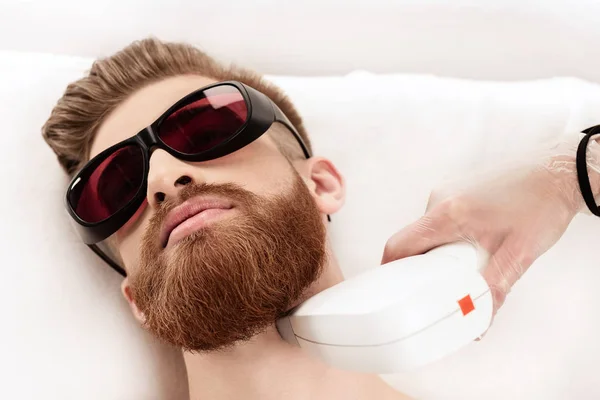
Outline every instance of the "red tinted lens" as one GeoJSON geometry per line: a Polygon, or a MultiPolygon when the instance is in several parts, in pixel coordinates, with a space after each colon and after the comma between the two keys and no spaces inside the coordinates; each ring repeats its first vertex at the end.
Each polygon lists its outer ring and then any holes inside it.
{"type": "Polygon", "coordinates": [[[88,175],[87,179],[83,179],[73,185],[70,192],[69,199],[72,208],[81,219],[89,223],[99,222],[113,215],[125,206],[135,195],[142,185],[144,165],[142,151],[140,147],[132,145],[118,149],[103,161],[88,175]]]}
{"type": "Polygon", "coordinates": [[[158,136],[166,145],[179,152],[189,154],[198,154],[211,149],[225,142],[234,136],[246,122],[248,112],[246,102],[238,89],[230,85],[222,85],[205,90],[187,104],[175,111],[164,120],[158,129],[158,136]]]}

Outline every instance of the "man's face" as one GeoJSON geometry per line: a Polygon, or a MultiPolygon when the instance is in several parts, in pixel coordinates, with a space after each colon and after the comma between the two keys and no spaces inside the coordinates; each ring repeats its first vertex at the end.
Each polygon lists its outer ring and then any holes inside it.
{"type": "MultiPolygon", "coordinates": [[[[189,350],[214,350],[249,338],[272,323],[295,303],[319,276],[325,263],[325,215],[336,212],[343,202],[343,181],[329,160],[315,157],[290,163],[270,135],[263,135],[251,144],[222,158],[198,163],[182,161],[159,149],[153,152],[150,159],[147,200],[136,215],[112,238],[129,274],[121,287],[135,314],[151,332],[166,341],[189,350]]],[[[151,123],[170,106],[187,94],[216,81],[201,76],[179,76],[150,85],[135,93],[109,116],[99,129],[91,150],[91,156],[133,135],[151,123]]],[[[275,135],[293,135],[274,125],[270,130],[281,129],[275,135]]]]}

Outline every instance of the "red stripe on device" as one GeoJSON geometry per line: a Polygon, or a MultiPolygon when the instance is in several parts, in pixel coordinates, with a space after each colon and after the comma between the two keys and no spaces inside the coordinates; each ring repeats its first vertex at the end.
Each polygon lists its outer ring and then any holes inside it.
{"type": "Polygon", "coordinates": [[[463,314],[463,316],[465,316],[475,309],[475,307],[470,295],[468,295],[457,301],[463,314]]]}

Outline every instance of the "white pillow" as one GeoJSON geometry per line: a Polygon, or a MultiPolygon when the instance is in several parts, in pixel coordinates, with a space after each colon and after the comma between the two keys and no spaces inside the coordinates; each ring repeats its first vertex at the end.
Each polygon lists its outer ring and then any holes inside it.
{"type": "Polygon", "coordinates": [[[0,312],[2,319],[0,333],[0,372],[4,378],[0,387],[0,399],[187,399],[187,386],[182,358],[144,333],[130,317],[128,308],[120,293],[119,276],[109,270],[82,245],[73,231],[63,205],[64,191],[68,182],[51,151],[41,138],[41,127],[68,83],[81,76],[84,69],[90,66],[89,60],[29,54],[0,53],[0,118],[3,122],[0,179],[6,191],[0,202],[3,213],[0,228],[0,253],[2,257],[0,287],[0,312]]]}
{"type": "MultiPolygon", "coordinates": [[[[67,83],[81,76],[90,60],[46,55],[0,52],[0,113],[4,142],[0,148],[0,178],[5,192],[0,201],[4,213],[0,227],[0,252],[3,256],[0,304],[2,316],[0,373],[7,378],[0,386],[0,399],[185,399],[187,390],[182,360],[177,352],[157,343],[136,325],[119,293],[119,276],[100,262],[77,238],[62,207],[66,178],[40,136],[40,128],[67,83]]],[[[481,165],[487,159],[534,146],[540,141],[595,124],[600,97],[600,87],[573,78],[514,83],[477,82],[420,75],[375,75],[359,71],[344,77],[309,78],[269,77],[287,91],[304,116],[318,154],[330,157],[348,179],[348,199],[344,210],[334,216],[331,225],[334,249],[347,276],[378,265],[386,238],[422,213],[430,190],[444,175],[481,165]]],[[[426,399],[531,399],[600,398],[593,365],[600,359],[600,346],[595,346],[595,333],[600,327],[600,295],[597,290],[600,272],[593,261],[598,255],[584,244],[600,232],[596,219],[579,217],[559,244],[544,256],[516,287],[484,340],[416,373],[386,377],[401,390],[426,399]]]]}

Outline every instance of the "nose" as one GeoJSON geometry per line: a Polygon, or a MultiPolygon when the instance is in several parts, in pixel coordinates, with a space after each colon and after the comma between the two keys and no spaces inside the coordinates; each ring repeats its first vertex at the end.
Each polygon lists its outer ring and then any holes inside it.
{"type": "Polygon", "coordinates": [[[162,203],[169,199],[176,199],[182,188],[192,183],[197,183],[204,180],[197,168],[185,162],[174,157],[162,149],[157,149],[152,154],[150,160],[150,166],[148,180],[147,199],[150,206],[156,208],[162,203]]]}

